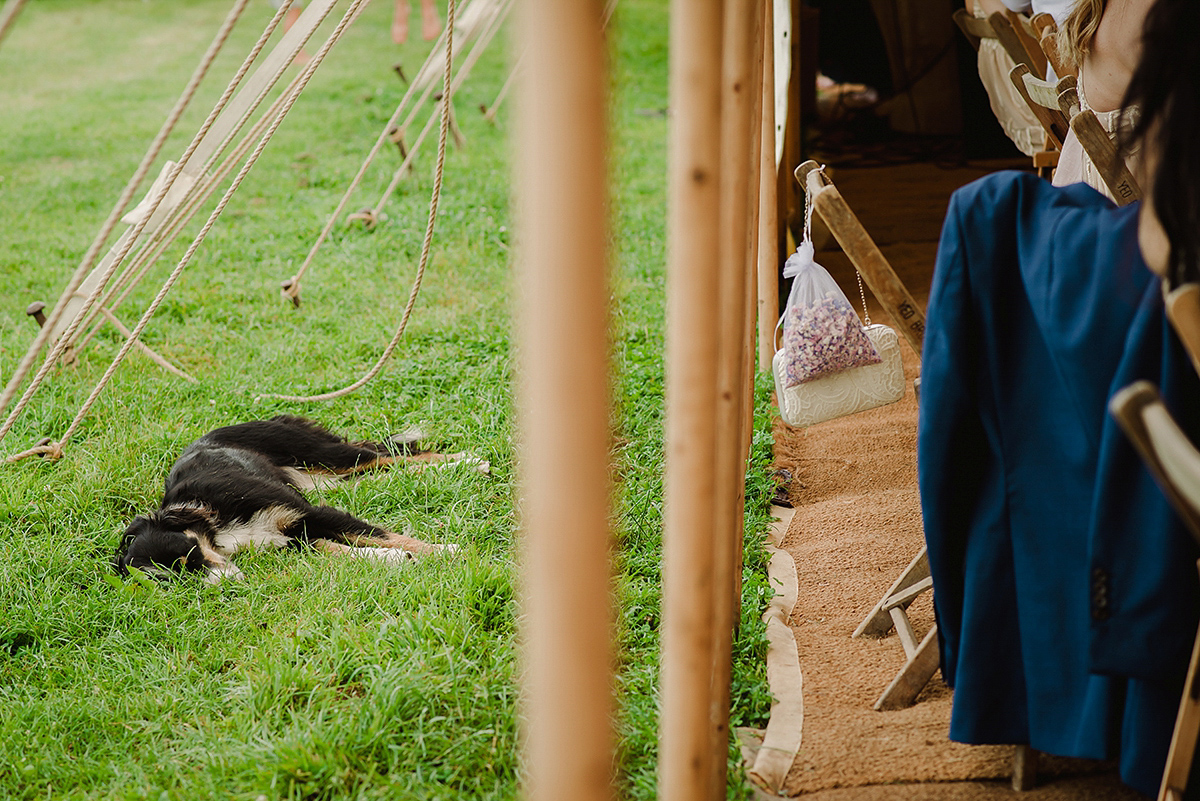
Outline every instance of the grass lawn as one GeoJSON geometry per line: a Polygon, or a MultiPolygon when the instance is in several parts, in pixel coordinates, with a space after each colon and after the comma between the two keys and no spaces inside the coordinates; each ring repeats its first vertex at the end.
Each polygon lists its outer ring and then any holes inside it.
{"type": "MultiPolygon", "coordinates": [[[[376,231],[338,227],[308,274],[300,310],[279,298],[278,283],[295,271],[404,90],[391,65],[414,75],[429,49],[419,38],[400,48],[389,41],[391,3],[376,2],[350,29],[291,113],[146,332],[144,340],[200,380],[192,385],[167,375],[136,352],[129,357],[59,461],[0,466],[0,798],[512,798],[518,795],[516,642],[509,180],[509,106],[489,126],[476,109],[492,101],[509,71],[507,30],[491,46],[456,99],[466,148],[448,153],[441,212],[424,288],[403,342],[381,377],[350,397],[316,406],[258,399],[264,393],[318,393],[350,383],[374,362],[401,317],[423,238],[436,146],[431,138],[376,231]],[[114,579],[109,561],[128,518],[157,504],[166,470],[184,445],[213,427],[280,413],[306,414],[354,438],[379,438],[419,424],[439,447],[471,452],[492,462],[491,477],[464,468],[415,474],[399,470],[320,494],[321,499],[391,528],[466,546],[459,558],[398,567],[300,552],[243,554],[238,560],[247,580],[209,587],[191,579],[166,586],[114,579]]],[[[35,332],[22,310],[33,300],[52,301],[80,260],[228,9],[228,0],[41,0],[28,4],[0,49],[0,377],[6,381],[35,332]]],[[[661,540],[667,4],[664,0],[622,0],[611,27],[613,62],[614,291],[611,304],[615,371],[621,795],[645,799],[655,795],[661,540]]],[[[761,540],[770,488],[766,385],[760,381],[757,431],[748,489],[746,583],[734,671],[734,725],[762,725],[769,707],[760,614],[768,594],[761,540]]],[[[64,430],[122,342],[106,326],[71,367],[56,370],[0,448],[5,456],[64,430]]],[[[162,157],[180,153],[272,11],[266,0],[254,0],[162,157]]],[[[118,314],[131,326],[192,238],[179,240],[118,314]]],[[[371,170],[351,209],[373,204],[400,158],[389,149],[371,170]]],[[[731,770],[730,797],[747,795],[738,770],[731,770]]]]}

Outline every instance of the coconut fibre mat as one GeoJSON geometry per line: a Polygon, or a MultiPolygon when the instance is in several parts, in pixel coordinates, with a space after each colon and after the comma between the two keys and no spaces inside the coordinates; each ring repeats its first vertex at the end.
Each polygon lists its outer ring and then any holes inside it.
{"type": "MultiPolygon", "coordinates": [[[[791,471],[787,492],[796,512],[781,546],[793,556],[798,574],[798,600],[788,621],[796,640],[803,681],[804,719],[801,746],[782,790],[787,796],[816,793],[820,799],[929,798],[991,798],[993,793],[1011,794],[1006,784],[977,781],[1007,779],[1012,775],[1012,746],[969,746],[948,741],[952,693],[937,673],[909,709],[876,713],[872,706],[905,662],[904,650],[894,632],[884,639],[851,638],[851,634],[922,547],[923,534],[916,479],[916,401],[911,386],[918,367],[917,357],[903,345],[908,391],[901,402],[800,430],[776,422],[776,467],[791,471]],[[899,784],[971,781],[966,783],[900,789],[899,784]]],[[[1141,797],[1120,785],[1108,764],[1041,756],[1038,773],[1042,786],[1033,798],[1058,785],[1054,797],[1132,799],[1141,797]],[[1080,793],[1058,794],[1081,781],[1080,793]]],[[[933,625],[932,596],[926,592],[908,610],[919,641],[933,625]]]]}

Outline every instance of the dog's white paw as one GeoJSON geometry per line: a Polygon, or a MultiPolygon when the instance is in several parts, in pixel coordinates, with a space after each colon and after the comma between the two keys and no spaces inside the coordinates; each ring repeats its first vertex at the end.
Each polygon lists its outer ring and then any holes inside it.
{"type": "Polygon", "coordinates": [[[459,453],[446,454],[444,460],[433,463],[433,467],[445,468],[467,466],[485,475],[491,475],[491,471],[490,462],[479,457],[471,455],[466,452],[457,452],[459,453]]]}
{"type": "Polygon", "coordinates": [[[366,558],[396,564],[402,564],[416,560],[416,554],[402,549],[369,547],[353,547],[351,555],[356,558],[366,558]]]}
{"type": "Polygon", "coordinates": [[[205,573],[204,578],[205,583],[212,584],[217,584],[226,579],[238,581],[245,580],[245,576],[241,570],[235,565],[231,563],[221,566],[206,566],[204,569],[205,573]]]}

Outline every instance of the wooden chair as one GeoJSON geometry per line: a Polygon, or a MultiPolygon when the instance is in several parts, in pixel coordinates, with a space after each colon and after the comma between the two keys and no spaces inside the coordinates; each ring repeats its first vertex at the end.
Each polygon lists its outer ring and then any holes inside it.
{"type": "Polygon", "coordinates": [[[1059,95],[1059,106],[1070,121],[1070,128],[1074,132],[1084,151],[1095,166],[1117,205],[1125,205],[1142,198],[1142,190],[1124,159],[1120,157],[1116,146],[1093,111],[1082,108],[1076,88],[1072,88],[1059,95]]]}
{"type": "Polygon", "coordinates": [[[1117,204],[1124,205],[1141,198],[1142,194],[1140,187],[1093,111],[1082,108],[1078,94],[1075,76],[1067,75],[1053,84],[1032,76],[1024,65],[1019,64],[1010,72],[1010,78],[1016,88],[1042,123],[1048,138],[1060,150],[1068,131],[1073,131],[1088,157],[1096,167],[1117,204]]]}
{"type": "MultiPolygon", "coordinates": [[[[867,285],[888,314],[896,328],[919,356],[922,351],[925,315],[835,186],[814,161],[808,160],[795,169],[796,180],[805,187],[814,207],[867,285]]],[[[906,654],[906,664],[888,686],[875,704],[875,710],[899,709],[909,706],[938,669],[938,656],[936,626],[918,644],[906,613],[908,606],[922,593],[933,589],[927,560],[923,549],[889,589],[852,636],[884,637],[895,627],[906,654]]]]}
{"type": "MultiPolygon", "coordinates": [[[[1200,543],[1200,453],[1175,422],[1152,383],[1141,381],[1121,390],[1110,400],[1110,409],[1194,538],[1200,543]]],[[[1158,797],[1159,801],[1182,801],[1200,732],[1200,630],[1195,640],[1158,797]]],[[[1167,315],[1183,343],[1195,367],[1200,371],[1200,285],[1187,283],[1166,295],[1167,315]]]]}
{"type": "Polygon", "coordinates": [[[993,13],[988,19],[1002,45],[1016,64],[1024,64],[1032,74],[1041,79],[1046,79],[1047,58],[1039,41],[1038,34],[1034,29],[1030,20],[1022,14],[1010,11],[993,13]]]}
{"type": "Polygon", "coordinates": [[[964,8],[958,8],[952,15],[953,20],[975,50],[979,50],[981,39],[997,39],[1015,64],[1025,64],[1032,74],[1042,78],[1046,76],[1047,58],[1030,21],[1021,14],[996,12],[985,18],[976,17],[964,8]]]}
{"type": "Polygon", "coordinates": [[[1036,15],[1030,21],[1040,48],[1056,77],[1060,78],[1077,74],[1075,69],[1068,67],[1062,62],[1058,47],[1058,31],[1056,23],[1050,14],[1044,12],[1036,15]]]}
{"type": "Polygon", "coordinates": [[[1042,154],[1035,154],[1034,165],[1043,177],[1050,178],[1050,173],[1057,165],[1063,142],[1070,128],[1070,122],[1060,109],[1058,102],[1058,93],[1067,87],[1074,89],[1076,79],[1069,75],[1052,85],[1041,79],[1034,77],[1026,64],[1018,63],[1008,75],[1014,86],[1042,125],[1046,135],[1046,153],[1051,154],[1039,159],[1042,154]]]}
{"type": "MultiPolygon", "coordinates": [[[[987,18],[976,17],[962,8],[958,8],[951,17],[973,48],[978,52],[984,38],[998,41],[1016,65],[1023,65],[1031,75],[1045,76],[1046,59],[1041,47],[1032,34],[1025,36],[1025,18],[1020,15],[1007,15],[998,11],[987,18]]],[[[1033,154],[1033,167],[1046,177],[1057,164],[1060,149],[1048,139],[1041,150],[1033,154]]]]}
{"type": "MultiPolygon", "coordinates": [[[[814,207],[876,298],[888,313],[894,325],[918,355],[923,352],[924,314],[835,186],[814,161],[809,160],[796,167],[795,177],[812,199],[814,207]]],[[[922,593],[933,590],[926,550],[923,546],[920,551],[874,606],[852,636],[885,637],[894,627],[906,654],[906,663],[888,685],[873,706],[879,712],[909,707],[939,668],[936,624],[918,643],[905,611],[922,593]]],[[[1014,753],[1012,785],[1015,790],[1031,790],[1036,778],[1037,752],[1026,746],[1017,746],[1014,753]]]]}

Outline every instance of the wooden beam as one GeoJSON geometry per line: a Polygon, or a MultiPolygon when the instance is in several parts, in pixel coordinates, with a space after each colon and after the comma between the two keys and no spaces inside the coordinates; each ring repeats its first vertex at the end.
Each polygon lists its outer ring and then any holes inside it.
{"type": "Polygon", "coordinates": [[[718,316],[722,27],[723,0],[672,0],[670,11],[669,102],[672,111],[668,136],[666,405],[665,437],[663,599],[659,795],[665,801],[694,801],[708,796],[712,773],[709,729],[713,664],[714,552],[715,437],[718,336],[713,322],[718,316]]]}
{"type": "Polygon", "coordinates": [[[777,182],[775,154],[775,108],[774,19],[773,8],[768,8],[764,18],[760,157],[759,176],[759,202],[757,296],[758,336],[758,366],[760,370],[770,370],[774,349],[774,330],[779,314],[779,278],[782,256],[779,246],[778,227],[777,182]]]}
{"type": "Polygon", "coordinates": [[[609,318],[606,98],[609,87],[601,25],[603,0],[562,3],[555,0],[527,0],[521,4],[519,34],[528,61],[518,80],[516,183],[521,231],[518,265],[519,418],[523,581],[522,615],[525,797],[531,801],[574,799],[609,801],[614,798],[613,670],[614,662],[611,569],[609,318]]]}

